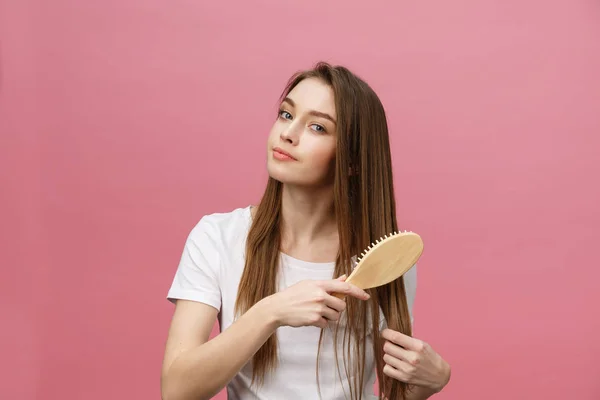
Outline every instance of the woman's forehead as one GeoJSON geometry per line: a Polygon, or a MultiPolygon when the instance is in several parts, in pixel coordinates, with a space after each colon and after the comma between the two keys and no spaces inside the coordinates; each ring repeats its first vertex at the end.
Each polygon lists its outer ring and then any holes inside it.
{"type": "Polygon", "coordinates": [[[333,89],[320,79],[312,78],[307,78],[298,83],[289,93],[287,97],[299,111],[304,110],[313,110],[328,114],[335,118],[335,101],[333,89]]]}

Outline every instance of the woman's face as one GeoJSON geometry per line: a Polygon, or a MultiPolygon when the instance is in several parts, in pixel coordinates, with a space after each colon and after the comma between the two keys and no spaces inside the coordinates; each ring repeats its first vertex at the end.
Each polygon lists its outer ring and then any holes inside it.
{"type": "Polygon", "coordinates": [[[269,175],[273,178],[283,183],[305,186],[321,186],[333,183],[333,173],[336,143],[336,116],[333,90],[321,80],[314,78],[308,78],[300,82],[288,95],[281,104],[278,116],[270,132],[267,149],[267,167],[269,175]]]}

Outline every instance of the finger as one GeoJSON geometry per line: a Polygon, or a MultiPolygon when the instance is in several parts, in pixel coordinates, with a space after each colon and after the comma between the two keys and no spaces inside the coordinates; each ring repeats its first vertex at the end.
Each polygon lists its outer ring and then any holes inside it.
{"type": "Polygon", "coordinates": [[[413,384],[417,384],[426,383],[419,375],[417,367],[409,364],[403,361],[386,354],[383,358],[385,364],[384,367],[384,373],[387,366],[388,373],[386,375],[395,377],[395,378],[407,383],[413,384]]]}
{"type": "Polygon", "coordinates": [[[404,370],[403,365],[403,361],[396,358],[388,354],[384,354],[383,359],[385,363],[391,366],[395,369],[400,370],[404,370]]]}
{"type": "Polygon", "coordinates": [[[424,344],[421,340],[411,337],[400,332],[389,329],[385,329],[381,332],[381,336],[387,340],[392,342],[397,345],[409,350],[419,351],[419,352],[423,350],[424,344]]]}
{"type": "Polygon", "coordinates": [[[335,296],[328,295],[325,299],[325,304],[329,307],[337,311],[338,312],[342,312],[346,307],[346,302],[343,300],[335,296]]]}
{"type": "Polygon", "coordinates": [[[348,275],[344,274],[339,277],[335,279],[338,279],[336,280],[342,281],[342,282],[346,280],[347,276],[348,275]]]}
{"type": "Polygon", "coordinates": [[[407,362],[412,361],[415,357],[411,355],[411,351],[405,349],[389,341],[386,341],[383,347],[384,353],[389,355],[397,359],[407,361],[407,362]]]}
{"type": "Polygon", "coordinates": [[[327,319],[323,318],[321,318],[317,320],[313,325],[320,328],[324,329],[328,326],[328,322],[327,319]]]}
{"type": "Polygon", "coordinates": [[[410,379],[409,378],[403,371],[395,369],[391,365],[387,364],[385,364],[383,369],[383,373],[388,376],[392,378],[402,382],[409,383],[410,379]]]}
{"type": "Polygon", "coordinates": [[[345,294],[351,296],[352,296],[358,299],[362,299],[366,300],[370,298],[370,295],[365,291],[354,285],[343,282],[349,285],[349,289],[348,290],[345,294]]]}
{"type": "Polygon", "coordinates": [[[362,300],[366,300],[370,297],[365,291],[361,289],[356,286],[346,282],[342,282],[338,280],[330,280],[328,281],[322,281],[322,288],[329,293],[340,293],[355,297],[362,300]]]}
{"type": "Polygon", "coordinates": [[[337,321],[339,318],[339,312],[331,308],[324,305],[321,309],[320,313],[326,320],[333,321],[337,321]]]}

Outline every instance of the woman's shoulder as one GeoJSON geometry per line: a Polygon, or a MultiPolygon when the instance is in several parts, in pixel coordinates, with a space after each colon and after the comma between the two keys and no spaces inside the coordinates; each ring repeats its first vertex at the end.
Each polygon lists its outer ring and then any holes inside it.
{"type": "Polygon", "coordinates": [[[216,211],[209,213],[203,214],[200,219],[199,223],[207,223],[215,225],[229,225],[233,223],[242,223],[250,219],[251,213],[251,208],[254,207],[249,205],[247,206],[223,211],[216,211]]]}
{"type": "Polygon", "coordinates": [[[220,240],[221,241],[231,237],[239,235],[240,232],[246,232],[250,225],[251,219],[251,205],[243,207],[239,207],[231,210],[223,211],[216,211],[202,215],[199,220],[193,228],[190,234],[191,237],[197,237],[202,236],[220,240]]]}

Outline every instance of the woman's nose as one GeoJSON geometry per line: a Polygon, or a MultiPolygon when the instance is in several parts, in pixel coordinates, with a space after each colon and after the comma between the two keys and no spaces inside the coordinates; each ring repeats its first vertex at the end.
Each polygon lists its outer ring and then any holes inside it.
{"type": "Polygon", "coordinates": [[[280,135],[281,139],[290,143],[295,144],[298,142],[300,131],[299,127],[295,125],[297,124],[292,123],[283,128],[280,135]]]}

